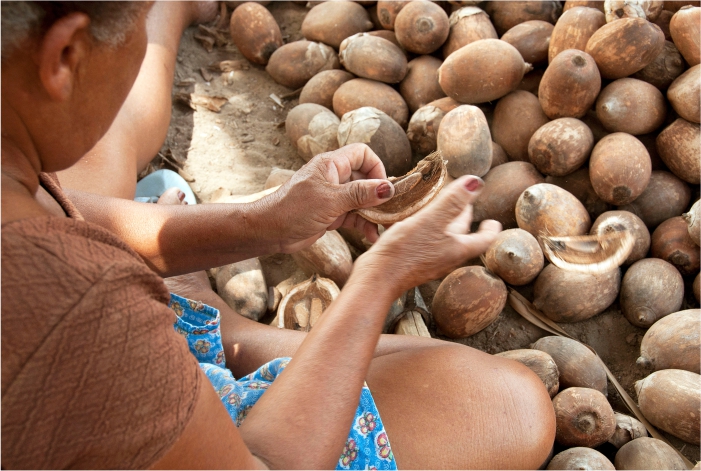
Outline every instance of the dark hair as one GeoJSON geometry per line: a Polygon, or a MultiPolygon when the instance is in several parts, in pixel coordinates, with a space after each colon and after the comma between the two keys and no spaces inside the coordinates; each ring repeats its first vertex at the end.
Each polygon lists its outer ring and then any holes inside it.
{"type": "Polygon", "coordinates": [[[3,58],[24,39],[36,35],[42,35],[59,19],[71,13],[78,12],[86,14],[91,19],[90,30],[93,37],[99,42],[115,46],[122,43],[135,24],[136,18],[146,6],[147,2],[113,1],[2,1],[0,15],[2,39],[2,54],[3,58]]]}

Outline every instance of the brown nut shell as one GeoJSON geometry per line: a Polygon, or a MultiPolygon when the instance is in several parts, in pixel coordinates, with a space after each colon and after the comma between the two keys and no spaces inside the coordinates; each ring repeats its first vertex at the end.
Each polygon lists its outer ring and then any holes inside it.
{"type": "Polygon", "coordinates": [[[621,281],[620,269],[616,268],[609,272],[599,274],[583,273],[564,270],[550,264],[543,269],[536,280],[534,287],[534,305],[555,322],[571,323],[588,319],[606,310],[616,299],[619,292],[621,281]]]}
{"type": "Polygon", "coordinates": [[[679,116],[690,122],[699,124],[701,121],[701,63],[691,68],[674,80],[668,90],[667,96],[672,106],[679,116]]]}
{"type": "Polygon", "coordinates": [[[499,38],[486,12],[479,8],[474,6],[467,6],[454,11],[449,18],[450,26],[450,32],[442,50],[444,59],[451,54],[462,47],[472,42],[483,39],[499,39],[499,38]]]}
{"type": "Polygon", "coordinates": [[[556,415],[556,442],[565,446],[595,447],[608,441],[615,431],[616,423],[614,413],[605,396],[597,390],[587,388],[573,387],[560,392],[553,400],[553,405],[556,415]]]}
{"type": "Polygon", "coordinates": [[[601,91],[596,103],[596,109],[597,117],[607,130],[614,132],[622,132],[634,135],[647,134],[659,128],[664,122],[667,106],[663,95],[656,87],[646,82],[632,78],[624,78],[612,82],[601,91]]]}
{"type": "Polygon", "coordinates": [[[408,72],[404,79],[399,83],[399,90],[401,95],[407,103],[410,112],[413,113],[423,106],[446,96],[438,82],[438,70],[443,62],[432,56],[424,55],[412,60],[408,64],[408,72]]]}
{"type": "Polygon", "coordinates": [[[437,147],[448,164],[448,172],[454,179],[464,175],[470,175],[483,176],[488,172],[491,165],[491,137],[486,119],[483,112],[478,107],[467,105],[461,105],[446,114],[440,124],[437,136],[437,147]]]}
{"type": "Polygon", "coordinates": [[[266,71],[276,82],[288,88],[295,89],[303,87],[309,79],[321,71],[340,68],[340,64],[336,53],[331,47],[321,43],[302,40],[286,44],[274,51],[269,60],[266,71]]]}
{"type": "Polygon", "coordinates": [[[504,150],[500,145],[493,141],[492,142],[492,162],[490,168],[490,170],[497,166],[504,164],[509,162],[508,156],[504,150]]]}
{"type": "Polygon", "coordinates": [[[502,35],[515,26],[530,20],[541,20],[554,24],[560,16],[562,12],[562,7],[559,1],[545,0],[547,1],[516,1],[512,2],[496,1],[489,1],[485,3],[484,9],[489,14],[498,33],[502,35]]]}
{"type": "Polygon", "coordinates": [[[400,44],[408,51],[418,54],[429,54],[440,48],[447,39],[450,29],[449,18],[445,11],[435,3],[424,0],[413,0],[396,15],[394,31],[400,44]]]}
{"type": "Polygon", "coordinates": [[[245,58],[256,64],[265,65],[274,51],[283,45],[282,37],[279,26],[268,9],[258,3],[247,2],[232,13],[230,23],[230,32],[232,40],[245,58]]]}
{"type": "Polygon", "coordinates": [[[667,369],[679,369],[701,374],[701,309],[689,309],[670,314],[656,322],[648,329],[642,340],[640,350],[640,356],[636,362],[640,366],[653,369],[655,371],[667,369]]]}
{"type": "Polygon", "coordinates": [[[354,2],[323,2],[310,9],[304,18],[301,27],[302,34],[308,40],[321,42],[338,49],[343,39],[358,33],[369,31],[373,26],[367,11],[360,5],[354,2]]]}
{"type": "Polygon", "coordinates": [[[667,114],[667,106],[663,95],[654,85],[632,78],[622,78],[611,83],[604,88],[596,101],[596,116],[608,131],[615,132],[624,132],[635,136],[650,133],[661,126],[667,114]]]}
{"type": "Polygon", "coordinates": [[[621,226],[625,227],[633,235],[635,242],[632,250],[630,254],[622,264],[629,265],[645,258],[649,250],[651,243],[650,233],[643,221],[637,216],[631,212],[618,210],[620,211],[609,211],[602,214],[595,220],[590,231],[590,235],[603,235],[612,233],[618,231],[621,226]]]}
{"type": "Polygon", "coordinates": [[[548,57],[549,43],[554,27],[551,23],[540,20],[531,20],[519,24],[508,30],[500,39],[514,46],[521,54],[525,62],[535,65],[547,63],[548,57]]]}
{"type": "Polygon", "coordinates": [[[518,349],[495,354],[498,356],[516,361],[523,364],[534,372],[538,376],[545,386],[551,398],[555,396],[559,389],[559,373],[556,364],[550,355],[542,351],[530,349],[518,349]]]}
{"type": "Polygon", "coordinates": [[[407,60],[403,51],[393,43],[383,38],[365,33],[359,33],[343,40],[340,47],[339,58],[342,65],[350,72],[360,77],[387,83],[399,83],[407,74],[407,60]]]}
{"type": "Polygon", "coordinates": [[[342,288],[349,277],[352,269],[353,262],[350,251],[343,237],[336,231],[326,231],[324,235],[308,247],[292,254],[292,257],[300,268],[308,276],[315,274],[328,278],[335,282],[337,286],[342,288]]]}
{"type": "Polygon", "coordinates": [[[617,470],[636,470],[645,469],[676,470],[684,470],[688,469],[685,463],[674,448],[661,440],[649,437],[641,437],[630,442],[622,446],[615,456],[614,464],[617,470]]]}
{"type": "Polygon", "coordinates": [[[344,114],[338,129],[338,139],[340,147],[353,143],[363,143],[368,145],[378,156],[382,160],[388,176],[398,176],[407,173],[411,168],[411,147],[405,133],[396,121],[380,110],[372,107],[363,107],[344,114]]]}
{"type": "Polygon", "coordinates": [[[574,447],[563,451],[554,456],[546,468],[548,470],[578,470],[582,469],[593,470],[614,470],[616,469],[606,456],[599,452],[593,449],[585,447],[574,447]]]}
{"type": "Polygon", "coordinates": [[[689,443],[699,446],[701,430],[699,426],[699,417],[701,417],[701,375],[684,370],[674,369],[667,369],[654,372],[642,380],[635,382],[635,388],[638,398],[638,406],[645,417],[653,425],[689,443]]]}
{"type": "Polygon", "coordinates": [[[528,155],[530,162],[534,164],[539,171],[547,175],[562,176],[572,173],[584,164],[589,157],[594,145],[594,136],[588,126],[576,118],[560,118],[544,124],[535,131],[529,141],[528,148],[528,155]]]}
{"type": "Polygon", "coordinates": [[[561,52],[568,49],[576,49],[584,52],[587,43],[593,34],[606,23],[604,15],[601,11],[593,8],[583,7],[574,7],[564,12],[555,25],[549,41],[548,58],[550,63],[561,52]]]}
{"type": "Polygon", "coordinates": [[[545,114],[551,119],[566,117],[572,117],[579,118],[584,116],[594,103],[601,88],[601,78],[593,58],[585,52],[573,49],[569,49],[558,54],[551,62],[544,74],[539,86],[538,98],[545,114]]]}
{"type": "Polygon", "coordinates": [[[671,42],[672,40],[671,34],[669,28],[670,23],[674,13],[669,11],[665,9],[660,14],[657,19],[654,20],[653,23],[660,27],[663,32],[665,36],[665,40],[671,42]]]}
{"type": "Polygon", "coordinates": [[[622,284],[620,298],[621,311],[628,321],[637,327],[646,328],[651,326],[663,317],[679,310],[684,297],[684,283],[682,277],[674,266],[663,260],[650,258],[641,260],[632,265],[625,274],[622,284]]]}
{"type": "Polygon", "coordinates": [[[517,49],[504,41],[496,39],[484,39],[470,43],[451,54],[443,63],[439,71],[439,83],[448,96],[460,102],[474,104],[488,102],[499,98],[516,89],[520,83],[524,74],[530,70],[531,66],[525,63],[517,49]]]}
{"type": "Polygon", "coordinates": [[[556,336],[548,336],[540,339],[533,344],[532,348],[549,354],[557,364],[559,375],[560,391],[573,387],[592,388],[607,396],[607,378],[603,363],[592,351],[579,342],[568,338],[556,336]]]}
{"type": "Polygon", "coordinates": [[[308,332],[331,303],[341,294],[339,289],[332,280],[313,275],[310,279],[292,287],[279,303],[277,319],[279,328],[308,332]]]}
{"type": "Polygon", "coordinates": [[[697,6],[685,6],[678,10],[674,15],[670,21],[670,32],[674,43],[688,64],[693,67],[701,62],[700,50],[701,34],[701,8],[697,6]]]}
{"type": "Polygon", "coordinates": [[[217,291],[223,300],[234,310],[239,314],[251,320],[258,321],[264,316],[267,310],[268,292],[260,261],[256,257],[221,267],[217,270],[216,279],[217,291]]]}
{"type": "Polygon", "coordinates": [[[613,133],[600,140],[593,149],[590,160],[589,167],[591,181],[595,191],[603,201],[616,205],[625,205],[636,199],[644,190],[650,180],[651,170],[651,162],[650,157],[644,145],[637,139],[629,134],[623,133],[613,133]]]}
{"type": "Polygon", "coordinates": [[[299,104],[308,103],[316,103],[329,109],[333,109],[333,96],[337,89],[344,83],[355,78],[352,74],[343,70],[334,69],[320,72],[310,79],[301,91],[299,99],[299,104]]]}
{"type": "Polygon", "coordinates": [[[264,186],[264,190],[267,190],[271,188],[280,186],[291,179],[295,172],[294,170],[290,170],[277,167],[273,167],[266,181],[264,186]]]}
{"type": "Polygon", "coordinates": [[[660,0],[645,0],[639,1],[617,0],[606,0],[604,3],[604,10],[607,22],[615,21],[624,18],[639,18],[646,19],[651,22],[658,18],[663,10],[664,1],[660,0]]]}
{"type": "Polygon", "coordinates": [[[690,123],[682,118],[678,118],[658,135],[656,142],[658,151],[663,162],[676,176],[689,183],[698,185],[701,181],[701,165],[699,157],[701,151],[700,124],[690,123]]]}
{"type": "Polygon", "coordinates": [[[585,51],[593,57],[603,78],[616,79],[628,76],[642,69],[654,60],[660,53],[664,47],[664,35],[659,27],[642,18],[623,18],[607,24],[596,31],[588,41],[585,51]]]}
{"type": "Polygon", "coordinates": [[[538,172],[532,164],[525,162],[508,162],[488,171],[484,178],[484,186],[480,195],[473,205],[473,221],[481,221],[487,219],[493,219],[499,221],[505,229],[515,228],[518,226],[515,214],[515,208],[520,196],[525,190],[533,185],[544,182],[543,176],[538,172]]]}
{"type": "Polygon", "coordinates": [[[612,444],[617,448],[621,448],[624,445],[632,440],[642,437],[647,437],[648,435],[646,428],[640,421],[630,416],[616,412],[614,412],[616,420],[616,430],[613,436],[607,441],[612,444]]]}
{"type": "Polygon", "coordinates": [[[412,215],[431,202],[438,194],[445,184],[447,176],[447,170],[446,165],[439,152],[435,152],[419,162],[413,170],[401,177],[389,177],[389,181],[394,185],[395,193],[389,201],[374,207],[356,210],[360,215],[368,221],[383,225],[394,224],[412,215]]]}
{"type": "Polygon", "coordinates": [[[587,7],[597,9],[603,13],[604,13],[604,0],[566,0],[563,9],[563,15],[567,11],[576,7],[587,7]]]}
{"type": "Polygon", "coordinates": [[[418,109],[412,116],[407,129],[407,136],[411,144],[412,149],[420,155],[427,155],[437,149],[437,135],[440,124],[446,113],[462,105],[451,98],[444,98],[432,102],[418,109]]]}
{"type": "Polygon", "coordinates": [[[547,176],[545,182],[559,187],[567,191],[577,198],[584,206],[592,219],[596,218],[603,213],[612,209],[612,205],[608,204],[599,197],[594,190],[589,175],[589,169],[585,167],[565,176],[561,177],[547,176]]]}
{"type": "Polygon", "coordinates": [[[658,226],[652,234],[651,243],[651,253],[653,257],[665,260],[675,266],[682,275],[693,275],[697,273],[700,267],[699,252],[699,246],[695,244],[689,235],[687,225],[685,221],[682,217],[674,217],[667,220],[658,226]]]}
{"type": "Polygon", "coordinates": [[[341,121],[332,112],[323,106],[311,103],[299,104],[288,113],[285,123],[286,133],[300,156],[306,161],[321,153],[328,152],[339,148],[337,137],[338,127],[341,121]]]}
{"type": "Polygon", "coordinates": [[[538,129],[549,121],[542,109],[539,100],[534,94],[517,89],[500,99],[495,109],[491,130],[493,140],[500,145],[513,160],[528,161],[528,148],[531,137],[538,129]]]}
{"type": "Polygon", "coordinates": [[[664,47],[658,56],[648,65],[639,71],[632,75],[632,78],[642,80],[656,87],[661,90],[667,89],[680,74],[684,71],[685,67],[684,61],[681,55],[672,42],[666,40],[664,47]]]}
{"type": "Polygon", "coordinates": [[[683,214],[682,216],[687,224],[688,228],[688,232],[690,237],[697,245],[701,245],[701,205],[698,199],[691,208],[688,213],[683,214]]]}
{"type": "Polygon", "coordinates": [[[504,282],[482,266],[467,266],[455,270],[443,280],[436,291],[432,305],[432,311],[437,327],[446,335],[452,338],[461,338],[468,337],[482,330],[492,323],[499,315],[505,306],[507,297],[507,291],[504,282]]]}
{"type": "Polygon", "coordinates": [[[383,0],[379,0],[377,4],[377,12],[380,23],[384,29],[394,30],[395,21],[398,14],[404,6],[410,3],[409,1],[383,0]]]}
{"type": "Polygon", "coordinates": [[[529,232],[536,238],[542,235],[553,236],[571,236],[588,234],[591,224],[590,216],[580,201],[570,193],[554,185],[543,183],[539,183],[528,188],[519,196],[515,209],[516,219],[519,227],[529,232]]]}
{"type": "Polygon", "coordinates": [[[619,209],[631,212],[639,217],[647,226],[650,230],[654,230],[658,225],[668,219],[680,215],[688,207],[691,196],[691,190],[687,184],[668,171],[653,170],[649,182],[643,193],[630,203],[619,207],[619,209]]]}
{"type": "Polygon", "coordinates": [[[517,90],[522,90],[527,91],[534,94],[534,95],[538,96],[538,91],[545,69],[536,69],[532,71],[525,74],[521,82],[517,88],[517,90]]]}
{"type": "Polygon", "coordinates": [[[407,125],[409,111],[406,103],[401,95],[392,87],[384,83],[361,78],[356,78],[343,83],[336,91],[333,96],[333,109],[337,116],[342,117],[349,112],[362,107],[373,107],[382,111],[392,118],[403,128],[407,125]]]}
{"type": "Polygon", "coordinates": [[[525,285],[534,280],[543,268],[544,264],[544,257],[538,241],[529,233],[521,229],[508,229],[498,234],[496,239],[485,253],[485,263],[486,267],[509,284],[518,286],[525,285]]]}

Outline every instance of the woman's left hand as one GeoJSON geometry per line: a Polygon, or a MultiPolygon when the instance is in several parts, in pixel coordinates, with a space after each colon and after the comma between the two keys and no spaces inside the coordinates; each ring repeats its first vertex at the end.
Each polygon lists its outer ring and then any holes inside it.
{"type": "Polygon", "coordinates": [[[282,185],[280,189],[262,200],[261,203],[271,205],[268,209],[274,229],[282,236],[281,250],[286,253],[293,253],[310,245],[327,231],[341,227],[354,228],[363,234],[370,242],[375,242],[378,237],[377,225],[367,221],[351,210],[375,206],[385,202],[393,196],[394,190],[392,184],[388,182],[384,166],[378,156],[365,144],[352,144],[335,151],[318,155],[297,171],[290,181],[282,185]]]}

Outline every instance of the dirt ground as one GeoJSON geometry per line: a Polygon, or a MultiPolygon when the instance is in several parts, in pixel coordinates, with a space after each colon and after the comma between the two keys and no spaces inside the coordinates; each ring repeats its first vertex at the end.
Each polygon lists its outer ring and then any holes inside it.
{"type": "MultiPolygon", "coordinates": [[[[176,168],[172,163],[182,166],[184,173],[193,179],[191,186],[201,203],[207,203],[214,197],[224,195],[244,195],[263,190],[266,179],[273,167],[297,170],[304,164],[285,134],[284,122],[287,114],[297,103],[296,95],[285,99],[292,91],[274,82],[261,66],[250,64],[232,44],[215,48],[209,53],[195,37],[199,28],[191,27],[186,32],[181,43],[173,91],[174,97],[173,116],[168,136],[159,156],[152,163],[157,167],[176,168]],[[221,97],[227,101],[218,113],[198,106],[195,111],[176,98],[184,93],[221,97]],[[224,60],[232,62],[233,71],[223,73],[209,67],[224,60]],[[283,99],[283,108],[271,98],[271,93],[283,99]]],[[[633,383],[650,373],[635,365],[640,343],[645,330],[632,326],[621,314],[616,302],[603,313],[589,320],[563,326],[566,331],[594,348],[630,395],[635,398],[633,383]]],[[[477,334],[457,342],[491,353],[528,347],[539,338],[549,334],[529,323],[507,305],[495,322],[477,334]]],[[[290,2],[272,2],[269,8],[280,26],[285,42],[301,39],[300,27],[307,8],[290,2]]],[[[272,255],[261,259],[269,285],[275,285],[297,269],[289,255],[272,255]]],[[[669,436],[671,442],[693,461],[699,460],[699,448],[669,436]]],[[[421,286],[420,290],[429,308],[440,279],[421,286]]],[[[615,409],[628,414],[625,406],[613,387],[609,383],[609,397],[615,409]]],[[[699,307],[691,292],[691,279],[686,281],[686,297],[682,309],[699,307]]],[[[528,299],[532,299],[532,285],[517,290],[528,299]]],[[[608,445],[599,449],[612,459],[616,449],[608,445]]],[[[434,331],[431,335],[449,340],[434,331]]]]}

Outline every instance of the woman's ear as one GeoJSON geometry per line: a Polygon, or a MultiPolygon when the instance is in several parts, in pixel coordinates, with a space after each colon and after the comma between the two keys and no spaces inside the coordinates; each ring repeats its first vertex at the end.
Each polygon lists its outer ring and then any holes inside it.
{"type": "Polygon", "coordinates": [[[47,93],[53,100],[64,101],[70,98],[73,90],[79,65],[86,59],[91,47],[92,38],[89,31],[90,18],[82,13],[72,13],[59,19],[53,24],[42,38],[36,60],[39,71],[40,80],[47,93]]]}

